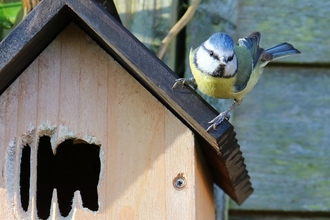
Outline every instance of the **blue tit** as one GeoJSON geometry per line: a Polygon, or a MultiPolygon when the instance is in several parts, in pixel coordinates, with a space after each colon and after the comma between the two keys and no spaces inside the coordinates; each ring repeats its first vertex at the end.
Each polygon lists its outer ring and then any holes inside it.
{"type": "Polygon", "coordinates": [[[254,32],[246,38],[239,39],[236,46],[231,37],[224,33],[215,33],[207,40],[194,50],[190,49],[189,63],[193,78],[186,79],[182,78],[176,80],[173,88],[180,84],[185,85],[190,85],[198,89],[205,94],[216,98],[227,99],[234,99],[233,103],[229,109],[221,113],[215,118],[208,123],[212,124],[206,129],[209,131],[216,128],[224,119],[229,117],[229,112],[235,107],[241,104],[245,95],[251,91],[256,84],[263,71],[263,69],[270,61],[294,54],[298,54],[301,52],[288,43],[283,43],[265,50],[259,46],[261,36],[259,32],[254,32]]]}

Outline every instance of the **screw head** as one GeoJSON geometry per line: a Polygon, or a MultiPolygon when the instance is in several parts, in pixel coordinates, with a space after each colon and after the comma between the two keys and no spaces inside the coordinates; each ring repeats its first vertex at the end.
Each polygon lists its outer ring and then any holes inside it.
{"type": "Polygon", "coordinates": [[[183,173],[179,173],[174,179],[173,181],[173,185],[176,190],[182,190],[186,187],[187,183],[187,182],[186,178],[185,178],[183,173]]]}

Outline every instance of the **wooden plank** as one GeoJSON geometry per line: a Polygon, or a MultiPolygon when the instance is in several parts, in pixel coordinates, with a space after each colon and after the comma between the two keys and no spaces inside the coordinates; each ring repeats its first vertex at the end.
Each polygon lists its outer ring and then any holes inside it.
{"type": "Polygon", "coordinates": [[[61,42],[56,39],[49,45],[50,49],[44,51],[39,55],[38,60],[38,109],[37,124],[40,125],[47,122],[51,124],[57,124],[58,119],[59,105],[60,102],[59,97],[60,89],[59,85],[60,81],[61,68],[60,65],[56,65],[60,58],[61,50],[61,42]],[[54,59],[49,59],[50,55],[54,59]]]}
{"type": "Polygon", "coordinates": [[[329,219],[330,215],[329,212],[310,212],[306,211],[292,212],[284,212],[280,210],[276,211],[248,211],[230,210],[229,213],[230,220],[273,220],[277,219],[292,220],[302,220],[306,219],[313,220],[325,220],[329,219]]]}
{"type": "MultiPolygon", "coordinates": [[[[166,209],[166,218],[171,219],[179,218],[188,219],[197,219],[196,213],[198,208],[196,205],[198,199],[197,192],[197,178],[196,180],[197,171],[195,167],[196,161],[195,155],[194,140],[192,132],[183,125],[178,126],[178,119],[174,117],[172,113],[166,110],[165,117],[165,128],[166,126],[165,140],[166,152],[165,150],[166,182],[166,203],[165,201],[166,209]],[[178,190],[173,187],[173,181],[181,172],[186,180],[186,185],[182,190],[178,190]],[[187,213],[184,215],[181,213],[187,213]]],[[[207,211],[207,208],[202,210],[207,211]]]]}
{"type": "Polygon", "coordinates": [[[107,172],[104,177],[106,181],[105,186],[109,196],[103,199],[105,202],[105,207],[112,219],[139,219],[148,218],[152,219],[158,216],[165,216],[165,202],[166,194],[165,183],[161,177],[165,174],[164,157],[163,153],[165,149],[164,140],[164,136],[158,134],[164,134],[164,109],[157,100],[153,97],[144,89],[115,61],[111,61],[108,71],[109,80],[108,103],[109,114],[108,119],[108,142],[109,144],[104,153],[105,169],[107,172]],[[146,213],[146,207],[151,208],[146,213]]]}
{"type": "MultiPolygon", "coordinates": [[[[5,160],[6,155],[5,152],[6,147],[4,147],[8,144],[8,140],[6,140],[6,119],[7,101],[8,101],[5,97],[8,95],[4,96],[0,96],[0,148],[1,146],[0,156],[1,160],[5,160]]],[[[5,183],[5,181],[3,177],[1,177],[0,180],[0,186],[3,187],[4,187],[5,183]]],[[[3,164],[0,164],[1,168],[1,171],[3,168],[3,164]]],[[[6,95],[9,91],[9,89],[7,93],[6,91],[6,95]]]]}
{"type": "MultiPolygon", "coordinates": [[[[307,217],[288,217],[281,215],[270,216],[264,217],[266,216],[254,217],[247,217],[246,215],[243,217],[231,217],[228,219],[233,220],[274,220],[278,219],[285,220],[305,220],[306,218],[307,217]]],[[[330,218],[328,217],[316,217],[310,216],[312,217],[308,217],[309,220],[327,220],[330,218]]]]}
{"type": "Polygon", "coordinates": [[[197,142],[196,142],[195,152],[196,186],[196,194],[195,198],[196,204],[196,219],[200,220],[211,219],[216,219],[215,213],[214,197],[213,178],[206,160],[210,158],[204,158],[204,155],[201,150],[197,142]]]}
{"type": "Polygon", "coordinates": [[[156,212],[160,216],[165,216],[165,205],[163,200],[158,198],[164,198],[165,194],[165,183],[158,178],[164,171],[164,158],[162,154],[164,151],[164,138],[157,133],[163,133],[164,111],[157,101],[144,89],[116,62],[109,58],[108,71],[108,110],[109,108],[108,117],[108,146],[105,150],[104,161],[108,161],[105,165],[108,172],[104,177],[107,181],[105,186],[107,190],[109,197],[105,199],[105,207],[111,217],[115,219],[151,218],[156,218],[156,212]],[[146,205],[155,211],[145,212],[146,205]],[[159,206],[155,206],[158,202],[159,206]]]}
{"type": "MultiPolygon", "coordinates": [[[[37,111],[38,101],[38,76],[39,68],[37,60],[30,65],[30,66],[20,78],[18,81],[19,82],[18,95],[18,100],[17,131],[17,135],[16,133],[18,148],[17,146],[18,154],[17,162],[18,172],[17,179],[18,188],[22,188],[19,181],[20,177],[20,173],[22,172],[20,165],[22,160],[22,150],[24,146],[30,147],[30,170],[29,189],[29,197],[27,205],[27,212],[23,212],[21,205],[16,205],[15,208],[21,217],[22,216],[28,218],[31,212],[34,212],[35,208],[33,201],[34,195],[31,193],[36,191],[35,187],[36,179],[36,167],[35,165],[37,161],[36,156],[36,152],[37,148],[36,143],[34,140],[36,136],[37,124],[37,117],[38,109],[37,111]]],[[[15,203],[17,204],[21,204],[21,197],[19,194],[15,203]]],[[[17,193],[22,193],[19,189],[17,193]]]]}
{"type": "Polygon", "coordinates": [[[5,145],[3,146],[6,150],[6,159],[2,161],[7,161],[4,165],[6,174],[4,178],[7,188],[9,202],[12,204],[16,202],[17,197],[15,193],[17,189],[17,178],[16,178],[18,170],[17,163],[16,163],[18,155],[16,132],[17,128],[18,100],[18,95],[19,81],[15,81],[7,91],[7,96],[5,97],[6,101],[6,109],[4,113],[6,119],[4,127],[5,127],[5,145]]]}
{"type": "Polygon", "coordinates": [[[0,180],[1,185],[0,194],[1,198],[7,198],[0,200],[0,204],[2,208],[9,211],[5,212],[1,212],[0,217],[3,219],[8,219],[12,218],[12,213],[8,210],[14,210],[12,205],[15,201],[16,197],[14,193],[17,188],[17,184],[15,184],[17,180],[15,177],[17,168],[16,159],[17,155],[16,140],[13,138],[17,135],[15,133],[17,122],[17,116],[18,96],[17,92],[19,84],[18,81],[12,84],[4,93],[4,96],[0,96],[0,101],[1,105],[0,109],[0,122],[1,122],[0,126],[1,134],[0,141],[1,155],[0,153],[2,163],[0,165],[3,175],[1,175],[0,180]],[[10,188],[5,186],[10,184],[10,188]]]}
{"type": "Polygon", "coordinates": [[[262,34],[261,43],[262,48],[268,48],[283,42],[287,42],[291,43],[303,53],[298,56],[292,56],[279,60],[278,62],[308,63],[313,64],[329,63],[330,48],[322,46],[330,44],[330,33],[327,29],[328,23],[326,19],[330,5],[330,1],[314,1],[304,0],[286,1],[248,0],[246,1],[239,1],[237,15],[237,37],[243,37],[247,36],[253,31],[259,30],[262,34]]]}
{"type": "Polygon", "coordinates": [[[72,54],[81,54],[81,46],[87,43],[89,45],[88,40],[84,37],[78,37],[80,33],[84,36],[86,35],[76,30],[77,28],[75,26],[71,25],[71,29],[75,28],[69,35],[68,33],[69,29],[66,29],[57,37],[61,43],[60,42],[61,54],[61,63],[60,90],[59,97],[60,95],[59,118],[59,126],[65,125],[67,129],[68,128],[74,131],[78,131],[79,114],[69,114],[72,112],[76,112],[79,110],[79,106],[80,72],[82,71],[81,64],[81,56],[75,56],[72,54]],[[64,48],[70,48],[66,50],[64,48]]]}
{"type": "Polygon", "coordinates": [[[320,211],[328,211],[330,206],[330,198],[329,161],[330,151],[328,146],[330,134],[329,119],[329,93],[330,73],[328,68],[319,68],[267,67],[259,83],[251,93],[247,95],[242,105],[235,110],[233,121],[236,127],[237,136],[241,143],[242,150],[245,154],[251,177],[254,182],[255,194],[240,207],[232,205],[232,209],[249,210],[320,211]]]}

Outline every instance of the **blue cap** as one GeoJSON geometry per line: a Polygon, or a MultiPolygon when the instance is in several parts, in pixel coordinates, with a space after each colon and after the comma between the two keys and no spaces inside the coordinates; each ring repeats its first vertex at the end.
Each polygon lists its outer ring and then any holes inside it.
{"type": "Polygon", "coordinates": [[[228,35],[224,33],[220,32],[216,33],[214,33],[209,39],[210,42],[215,48],[225,50],[234,50],[234,43],[231,37],[228,35]]]}

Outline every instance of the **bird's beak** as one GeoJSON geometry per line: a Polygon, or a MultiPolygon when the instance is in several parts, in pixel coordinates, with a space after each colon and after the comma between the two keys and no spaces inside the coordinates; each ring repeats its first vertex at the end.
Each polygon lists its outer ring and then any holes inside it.
{"type": "Polygon", "coordinates": [[[226,66],[227,62],[225,58],[224,57],[220,57],[220,58],[219,62],[220,60],[220,65],[226,66]]]}

